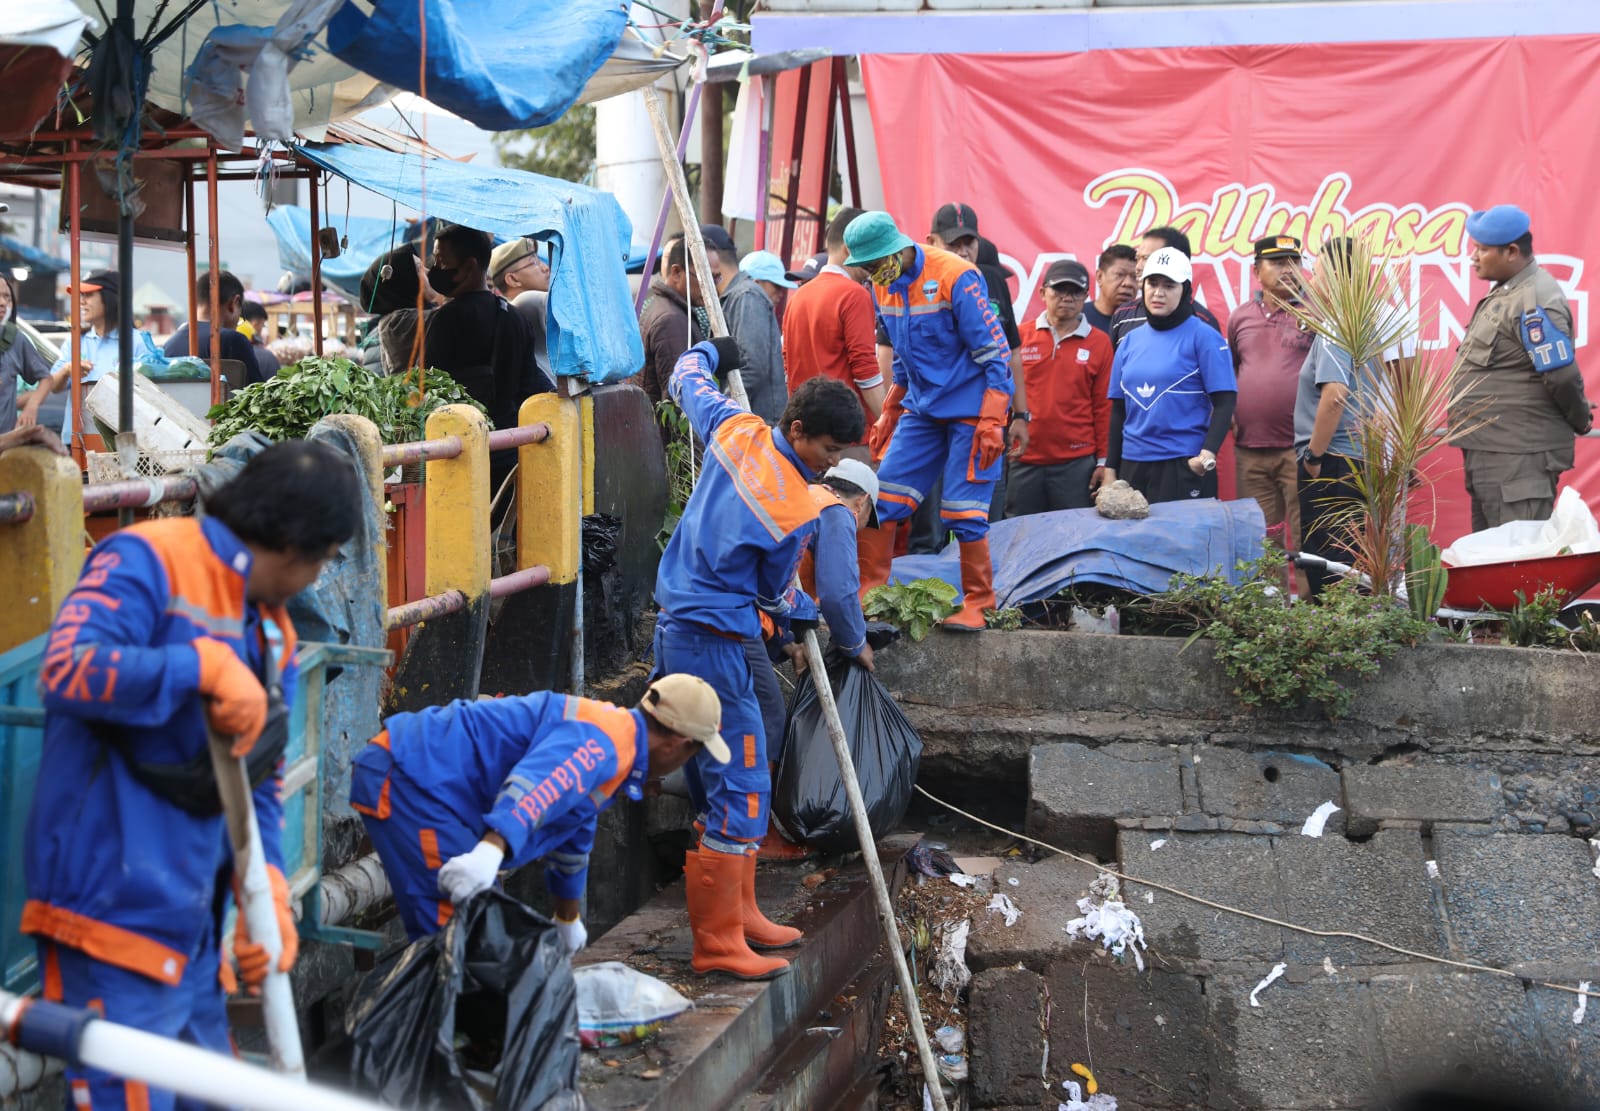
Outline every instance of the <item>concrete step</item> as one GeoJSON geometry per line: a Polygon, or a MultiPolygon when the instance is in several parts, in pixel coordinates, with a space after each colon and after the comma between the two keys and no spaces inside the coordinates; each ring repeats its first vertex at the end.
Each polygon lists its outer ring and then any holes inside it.
{"type": "MultiPolygon", "coordinates": [[[[812,890],[799,883],[805,871],[797,866],[762,866],[757,873],[757,899],[771,918],[804,930],[803,944],[783,954],[791,960],[791,972],[775,981],[748,983],[717,974],[698,977],[688,965],[692,949],[682,882],[675,883],[580,954],[579,965],[615,959],[674,985],[697,1003],[649,1042],[584,1054],[580,1079],[586,1104],[597,1111],[741,1108],[748,1097],[760,1108],[821,1108],[834,1106],[872,1065],[887,987],[886,970],[876,969],[882,935],[866,870],[857,862],[812,890]],[[839,1036],[806,1032],[820,1026],[840,1026],[839,1036]],[[849,1011],[836,1000],[855,997],[849,1011]]],[[[892,889],[897,890],[905,874],[904,857],[917,840],[916,834],[882,840],[878,848],[892,889]]]]}

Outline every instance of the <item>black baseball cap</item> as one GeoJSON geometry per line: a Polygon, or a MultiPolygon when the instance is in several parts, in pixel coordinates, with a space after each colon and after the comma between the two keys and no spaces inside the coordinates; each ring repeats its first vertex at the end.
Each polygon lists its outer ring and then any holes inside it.
{"type": "Polygon", "coordinates": [[[930,234],[938,236],[947,246],[965,238],[978,236],[978,219],[972,207],[963,203],[949,203],[941,206],[934,215],[930,234]]]}
{"type": "MultiPolygon", "coordinates": [[[[115,300],[120,292],[120,273],[115,270],[100,270],[92,273],[79,284],[80,292],[101,292],[104,300],[115,300]]],[[[69,293],[71,288],[69,283],[69,293]]]]}
{"type": "Polygon", "coordinates": [[[802,284],[817,276],[821,269],[828,262],[828,253],[824,251],[809,257],[798,269],[787,271],[785,275],[788,279],[802,284]]]}
{"type": "Polygon", "coordinates": [[[1254,257],[1257,261],[1265,259],[1287,257],[1298,258],[1302,257],[1302,243],[1297,237],[1284,235],[1262,237],[1254,242],[1254,257]]]}
{"type": "Polygon", "coordinates": [[[701,224],[701,233],[707,247],[715,250],[736,262],[738,258],[737,249],[730,233],[722,225],[714,224],[701,224]]]}
{"type": "Polygon", "coordinates": [[[1089,276],[1086,267],[1075,259],[1058,259],[1048,267],[1043,278],[1043,286],[1052,287],[1063,284],[1070,284],[1085,290],[1089,289],[1089,276]]]}

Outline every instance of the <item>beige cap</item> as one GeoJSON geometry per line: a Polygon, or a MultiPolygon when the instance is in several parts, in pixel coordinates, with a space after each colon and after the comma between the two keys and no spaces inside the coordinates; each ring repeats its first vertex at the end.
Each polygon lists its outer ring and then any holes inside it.
{"type": "Polygon", "coordinates": [[[535,251],[535,245],[525,237],[519,237],[495,247],[491,255],[490,266],[490,280],[497,280],[508,269],[535,251]]]}
{"type": "Polygon", "coordinates": [[[696,676],[680,673],[665,676],[652,683],[647,690],[641,704],[642,709],[664,727],[703,744],[707,753],[718,763],[729,763],[732,754],[720,733],[721,705],[715,690],[704,680],[696,676]]]}

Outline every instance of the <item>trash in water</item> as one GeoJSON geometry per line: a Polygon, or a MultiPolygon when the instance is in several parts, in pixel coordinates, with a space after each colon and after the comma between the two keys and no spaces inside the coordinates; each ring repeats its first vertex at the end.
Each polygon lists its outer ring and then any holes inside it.
{"type": "Polygon", "coordinates": [[[1301,831],[1302,835],[1319,839],[1323,833],[1325,825],[1330,816],[1341,809],[1331,801],[1326,801],[1305,821],[1301,831]]]}
{"type": "Polygon", "coordinates": [[[1584,993],[1579,996],[1579,1000],[1572,1015],[1572,1020],[1575,1025],[1581,1024],[1585,1018],[1588,1000],[1588,993],[1591,985],[1591,981],[1581,981],[1578,986],[1579,992],[1584,993]]]}
{"type": "Polygon", "coordinates": [[[1012,927],[1020,916],[1021,912],[1007,895],[1000,893],[996,893],[992,897],[986,908],[992,912],[997,911],[1004,914],[1005,926],[1012,927]]]}
{"type": "Polygon", "coordinates": [[[966,963],[965,954],[970,928],[970,920],[964,918],[957,921],[944,922],[939,929],[940,936],[930,978],[935,987],[945,994],[959,990],[969,983],[971,975],[966,963]]]}
{"type": "Polygon", "coordinates": [[[1287,967],[1286,963],[1278,963],[1272,969],[1251,991],[1249,997],[1249,1003],[1252,1008],[1260,1007],[1257,997],[1261,991],[1278,979],[1285,973],[1287,967]]]}
{"type": "Polygon", "coordinates": [[[937,1029],[934,1033],[934,1037],[943,1052],[947,1054],[959,1054],[964,1050],[965,1034],[961,1028],[951,1025],[947,1025],[937,1029]]]}
{"type": "Polygon", "coordinates": [[[1139,949],[1146,947],[1141,920],[1121,900],[1117,879],[1103,871],[1090,886],[1090,895],[1078,901],[1078,907],[1083,916],[1067,923],[1064,929],[1069,936],[1101,941],[1112,954],[1120,958],[1130,950],[1139,971],[1145,970],[1139,949]]]}

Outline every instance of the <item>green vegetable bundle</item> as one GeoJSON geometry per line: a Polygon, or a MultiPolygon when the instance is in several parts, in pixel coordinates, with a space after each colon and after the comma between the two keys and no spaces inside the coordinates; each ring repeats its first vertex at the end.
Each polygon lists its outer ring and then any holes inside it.
{"type": "Polygon", "coordinates": [[[441,405],[464,403],[484,409],[463,387],[442,370],[412,370],[403,375],[385,376],[376,374],[344,358],[312,356],[279,370],[271,379],[245,387],[208,411],[213,425],[209,440],[213,447],[221,446],[238,433],[253,429],[277,441],[304,437],[319,418],[336,413],[350,413],[372,420],[385,444],[421,440],[427,416],[441,405]]]}

